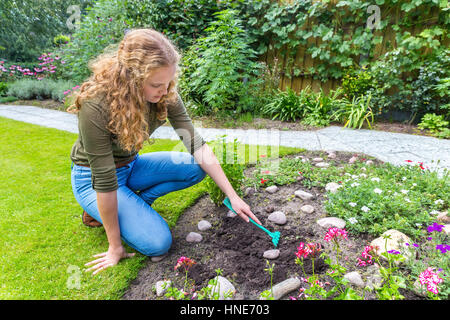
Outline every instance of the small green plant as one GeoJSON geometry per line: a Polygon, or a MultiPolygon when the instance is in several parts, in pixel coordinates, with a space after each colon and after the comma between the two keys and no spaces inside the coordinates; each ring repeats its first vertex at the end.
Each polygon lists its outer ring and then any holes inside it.
{"type": "Polygon", "coordinates": [[[265,299],[266,300],[272,300],[274,299],[273,290],[273,272],[275,265],[276,264],[272,264],[272,266],[267,259],[266,262],[267,268],[264,269],[265,272],[266,270],[269,274],[270,278],[270,289],[268,290],[263,291],[260,295],[260,297],[265,299]]]}
{"type": "MultiPolygon", "coordinates": [[[[238,150],[237,152],[238,145],[237,138],[234,139],[233,144],[233,152],[232,156],[233,162],[231,163],[227,162],[228,156],[228,150],[226,140],[227,135],[223,135],[219,137],[221,142],[219,145],[221,148],[222,159],[221,166],[230,183],[239,196],[244,196],[241,188],[244,178],[244,174],[245,164],[240,163],[238,160],[238,150]]],[[[205,179],[205,183],[212,202],[217,206],[220,206],[225,198],[225,195],[221,189],[217,185],[211,177],[207,176],[205,179]]],[[[218,151],[214,145],[213,150],[214,154],[218,155],[218,151]]]]}
{"type": "Polygon", "coordinates": [[[352,67],[347,71],[342,80],[342,88],[344,92],[344,96],[350,100],[354,98],[354,97],[358,97],[365,94],[368,90],[375,87],[376,85],[372,75],[369,70],[365,67],[358,68],[352,67]]]}
{"type": "Polygon", "coordinates": [[[425,114],[418,126],[421,130],[425,130],[425,129],[429,130],[432,134],[443,138],[450,138],[449,122],[445,120],[443,115],[437,115],[434,113],[428,113],[426,114],[425,114]]]}
{"type": "MultiPolygon", "coordinates": [[[[215,270],[216,274],[216,277],[208,281],[208,285],[197,292],[196,296],[198,300],[219,300],[220,298],[220,287],[218,279],[218,277],[222,275],[223,271],[223,270],[219,268],[215,270]]],[[[233,292],[224,292],[224,299],[230,298],[233,296],[233,292]]]]}
{"type": "Polygon", "coordinates": [[[303,117],[303,111],[302,107],[301,98],[295,91],[288,87],[286,91],[278,90],[278,92],[273,99],[273,101],[262,108],[262,114],[272,117],[272,120],[291,121],[295,121],[303,117]]]}

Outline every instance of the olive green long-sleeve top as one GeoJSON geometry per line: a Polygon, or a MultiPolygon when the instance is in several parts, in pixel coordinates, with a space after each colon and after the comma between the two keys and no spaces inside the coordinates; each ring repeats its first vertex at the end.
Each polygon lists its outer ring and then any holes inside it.
{"type": "MultiPolygon", "coordinates": [[[[107,192],[117,190],[118,186],[116,171],[116,164],[131,161],[140,150],[134,150],[131,152],[124,150],[118,144],[117,136],[113,134],[107,129],[107,125],[109,118],[107,108],[103,95],[86,100],[82,103],[81,108],[78,113],[78,121],[79,135],[72,148],[70,157],[73,162],[78,165],[90,165],[92,186],[95,191],[100,192],[107,192]]],[[[168,106],[168,119],[188,151],[191,155],[198,149],[206,143],[195,129],[179,94],[176,103],[172,104],[168,106]]],[[[149,136],[159,127],[168,121],[156,119],[155,105],[153,103],[147,102],[151,112],[148,112],[149,136]]]]}

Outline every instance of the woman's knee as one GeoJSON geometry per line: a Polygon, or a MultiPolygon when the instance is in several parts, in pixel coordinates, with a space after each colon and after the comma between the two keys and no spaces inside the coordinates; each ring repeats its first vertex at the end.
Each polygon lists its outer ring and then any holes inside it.
{"type": "Polygon", "coordinates": [[[196,183],[198,183],[202,181],[206,176],[206,172],[203,170],[199,164],[194,164],[194,168],[193,173],[191,179],[196,183]]]}
{"type": "Polygon", "coordinates": [[[149,235],[148,238],[141,243],[139,248],[137,248],[138,251],[147,256],[159,256],[164,254],[168,252],[172,244],[172,236],[170,232],[165,232],[158,235],[149,235]]]}

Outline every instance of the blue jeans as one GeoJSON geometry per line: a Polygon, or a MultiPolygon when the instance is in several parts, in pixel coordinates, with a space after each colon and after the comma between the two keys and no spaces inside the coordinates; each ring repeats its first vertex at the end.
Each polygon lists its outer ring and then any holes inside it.
{"type": "MultiPolygon", "coordinates": [[[[154,152],[138,155],[132,162],[116,170],[119,188],[117,189],[118,215],[121,237],[123,241],[136,250],[147,256],[158,256],[167,252],[172,244],[172,237],[169,227],[165,221],[151,206],[156,199],[171,192],[187,188],[201,182],[207,176],[205,172],[195,160],[192,155],[186,152],[164,151],[160,152],[154,152]]],[[[72,190],[77,201],[88,214],[98,221],[102,222],[98,209],[96,191],[92,188],[90,167],[78,166],[72,162],[71,175],[72,190]]]]}

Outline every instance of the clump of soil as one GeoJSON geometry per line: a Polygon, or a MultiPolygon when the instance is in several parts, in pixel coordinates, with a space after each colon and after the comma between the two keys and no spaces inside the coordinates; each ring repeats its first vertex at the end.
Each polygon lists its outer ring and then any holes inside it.
{"type": "MultiPolygon", "coordinates": [[[[189,270],[188,277],[194,283],[197,290],[207,285],[209,280],[215,277],[217,268],[222,269],[222,275],[232,282],[237,291],[233,299],[258,300],[261,292],[270,288],[270,277],[268,272],[264,270],[267,266],[266,260],[263,256],[264,251],[275,248],[270,237],[251,223],[247,223],[238,216],[227,217],[228,208],[224,205],[217,207],[211,201],[209,195],[205,194],[180,217],[172,231],[173,244],[167,255],[162,261],[156,262],[148,261],[146,267],[141,270],[136,280],[132,282],[122,299],[168,299],[164,297],[157,297],[153,288],[157,281],[170,278],[175,287],[182,289],[184,282],[184,273],[176,275],[174,268],[179,257],[185,256],[195,260],[196,264],[189,270]],[[198,232],[204,237],[200,243],[188,243],[185,239],[188,232],[198,232]],[[200,220],[208,220],[213,226],[208,230],[199,232],[197,225],[200,220]]],[[[300,242],[311,243],[321,243],[322,249],[334,257],[332,246],[323,240],[327,229],[318,225],[316,221],[327,216],[321,205],[325,200],[325,190],[316,187],[306,188],[300,180],[292,184],[280,186],[276,193],[271,194],[260,188],[249,193],[243,199],[266,228],[272,231],[280,231],[281,237],[277,248],[280,252],[279,258],[268,261],[275,266],[273,272],[273,285],[291,277],[304,277],[301,267],[295,263],[295,254],[300,242]],[[288,222],[284,225],[277,225],[267,219],[271,211],[281,211],[285,213],[288,222]],[[312,193],[316,198],[305,201],[294,195],[295,191],[300,189],[312,193]],[[311,204],[316,210],[312,213],[303,213],[299,208],[306,204],[311,204]]],[[[343,241],[340,248],[342,251],[340,261],[349,271],[359,271],[356,262],[363,249],[372,239],[366,235],[349,236],[349,240],[343,241]]],[[[320,257],[314,260],[314,272],[324,277],[328,267],[320,257]]],[[[352,153],[336,152],[338,160],[343,163],[348,161],[352,153]]],[[[307,275],[312,275],[312,259],[305,259],[304,269],[307,275]]],[[[246,176],[250,175],[254,168],[250,167],[243,172],[246,176]]],[[[312,157],[321,155],[317,152],[308,152],[307,156],[312,157]]],[[[292,292],[290,296],[297,296],[299,292],[292,292]]],[[[382,162],[376,159],[375,164],[382,162]]],[[[366,294],[366,299],[372,296],[366,294]]]]}

